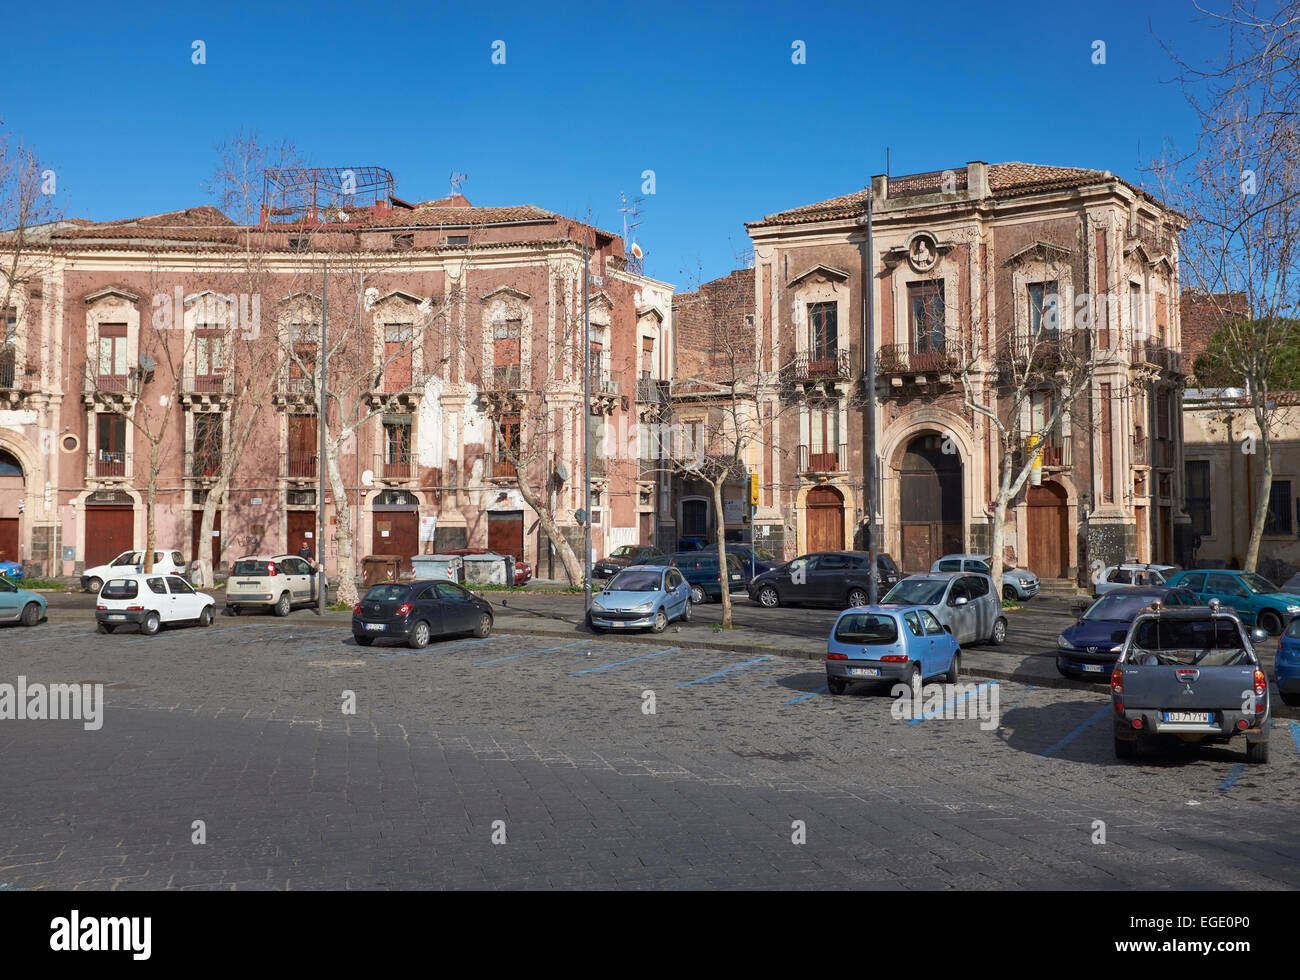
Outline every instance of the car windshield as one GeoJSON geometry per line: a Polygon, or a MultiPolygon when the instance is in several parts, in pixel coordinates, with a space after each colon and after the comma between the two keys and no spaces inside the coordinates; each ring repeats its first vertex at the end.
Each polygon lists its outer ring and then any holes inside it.
{"type": "Polygon", "coordinates": [[[637,553],[638,549],[631,546],[620,546],[610,553],[610,558],[624,558],[631,557],[637,553]]]}
{"type": "Polygon", "coordinates": [[[1245,586],[1253,593],[1258,594],[1271,594],[1279,592],[1278,588],[1268,580],[1257,574],[1253,573],[1244,573],[1240,575],[1240,579],[1245,586]]]}
{"type": "Polygon", "coordinates": [[[913,605],[931,605],[940,602],[947,584],[947,580],[915,579],[906,579],[893,587],[882,600],[882,604],[913,605]]]}
{"type": "Polygon", "coordinates": [[[1147,595],[1133,595],[1110,593],[1098,599],[1084,614],[1082,618],[1086,621],[1106,621],[1131,622],[1142,609],[1151,604],[1155,597],[1147,595]]]}
{"type": "Polygon", "coordinates": [[[394,584],[381,584],[372,586],[365,596],[365,600],[383,602],[403,600],[409,597],[410,590],[409,586],[394,584]]]}
{"type": "Polygon", "coordinates": [[[659,590],[663,572],[643,571],[625,571],[618,574],[608,587],[608,591],[645,592],[654,592],[659,590]]]}
{"type": "Polygon", "coordinates": [[[126,580],[110,580],[104,583],[101,590],[101,598],[112,599],[128,599],[135,598],[138,594],[138,584],[136,580],[128,579],[126,580]]]}
{"type": "Polygon", "coordinates": [[[1138,664],[1230,666],[1251,662],[1250,652],[1243,645],[1239,629],[1234,621],[1221,619],[1175,620],[1148,619],[1139,623],[1133,638],[1133,647],[1128,657],[1129,662],[1138,664]]]}
{"type": "Polygon", "coordinates": [[[1285,632],[1285,636],[1289,638],[1300,638],[1300,615],[1291,621],[1291,623],[1285,632]]]}
{"type": "Polygon", "coordinates": [[[893,644],[899,639],[896,622],[892,616],[875,613],[850,613],[841,617],[835,630],[835,639],[845,642],[865,644],[893,644]]]}
{"type": "Polygon", "coordinates": [[[236,562],[231,572],[231,577],[240,576],[265,576],[269,573],[268,562],[264,561],[242,560],[236,562]]]}

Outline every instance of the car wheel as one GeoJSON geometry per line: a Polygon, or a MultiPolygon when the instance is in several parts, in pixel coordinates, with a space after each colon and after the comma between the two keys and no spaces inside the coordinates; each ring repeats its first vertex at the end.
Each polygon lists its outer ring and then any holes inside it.
{"type": "Polygon", "coordinates": [[[667,628],[668,622],[666,611],[661,607],[656,613],[651,629],[655,633],[662,633],[667,628]]]}
{"type": "Polygon", "coordinates": [[[868,602],[868,594],[866,590],[859,588],[855,588],[848,591],[847,601],[849,607],[865,606],[868,602]]]}
{"type": "Polygon", "coordinates": [[[87,590],[97,595],[100,591],[102,587],[102,580],[97,577],[93,577],[88,581],[87,590]]]}
{"type": "Polygon", "coordinates": [[[114,627],[105,623],[100,623],[97,627],[97,631],[102,634],[110,634],[114,632],[114,627]]]}
{"type": "Polygon", "coordinates": [[[289,615],[291,608],[291,601],[289,593],[285,592],[280,597],[273,607],[273,612],[276,617],[283,617],[289,615]]]}
{"type": "Polygon", "coordinates": [[[1004,601],[1014,601],[1018,599],[1018,595],[1012,586],[1003,586],[1002,594],[1004,601]]]}
{"type": "Polygon", "coordinates": [[[354,638],[359,646],[365,647],[369,647],[372,645],[374,638],[365,636],[355,636],[354,638]]]}
{"type": "Polygon", "coordinates": [[[481,638],[486,637],[490,634],[492,628],[493,622],[492,616],[487,613],[483,613],[480,618],[479,623],[474,632],[476,636],[481,638]]]}
{"type": "Polygon", "coordinates": [[[140,624],[140,631],[143,635],[152,636],[156,634],[159,630],[161,623],[159,615],[155,612],[149,612],[140,624]]]}
{"type": "Polygon", "coordinates": [[[693,618],[693,604],[688,601],[680,617],[681,622],[690,623],[693,618]]]}
{"type": "Polygon", "coordinates": [[[1117,759],[1126,760],[1132,759],[1136,756],[1137,744],[1136,740],[1125,740],[1115,737],[1114,742],[1114,753],[1117,759]]]}
{"type": "Polygon", "coordinates": [[[779,595],[774,587],[770,586],[765,586],[758,591],[757,597],[760,605],[769,608],[776,608],[780,603],[779,595]]]}
{"type": "Polygon", "coordinates": [[[1005,643],[1007,631],[1007,624],[1005,618],[998,617],[995,622],[992,633],[990,637],[990,643],[994,645],[1001,645],[1005,643]]]}
{"type": "Polygon", "coordinates": [[[1248,763],[1255,764],[1267,764],[1269,759],[1269,743],[1266,741],[1247,742],[1246,751],[1246,758],[1248,763]]]}
{"type": "Polygon", "coordinates": [[[40,608],[38,603],[34,602],[29,602],[24,607],[21,616],[21,624],[28,627],[36,626],[40,619],[40,608]]]}
{"type": "Polygon", "coordinates": [[[1290,706],[1300,706],[1300,693],[1290,693],[1280,692],[1280,695],[1284,703],[1290,706]]]}
{"type": "Polygon", "coordinates": [[[594,633],[604,633],[604,628],[595,624],[589,611],[586,618],[586,624],[589,630],[594,633]]]}
{"type": "Polygon", "coordinates": [[[408,638],[408,645],[414,649],[420,649],[426,646],[429,642],[431,633],[429,625],[424,621],[418,621],[414,626],[408,638]]]}
{"type": "Polygon", "coordinates": [[[690,602],[696,604],[703,604],[707,599],[707,595],[704,589],[699,585],[692,585],[690,593],[690,602]]]}
{"type": "Polygon", "coordinates": [[[840,695],[844,693],[847,688],[847,682],[841,678],[828,678],[827,683],[828,692],[834,695],[840,695]]]}
{"type": "Polygon", "coordinates": [[[233,605],[229,607],[232,614],[237,617],[241,615],[241,607],[237,605],[233,605]]]}
{"type": "Polygon", "coordinates": [[[961,651],[957,650],[953,656],[950,667],[945,676],[946,683],[954,685],[959,683],[961,655],[961,651]]]}
{"type": "Polygon", "coordinates": [[[909,678],[909,693],[914,702],[918,701],[923,695],[923,679],[919,665],[914,665],[909,678]]]}
{"type": "Polygon", "coordinates": [[[213,620],[213,606],[206,606],[202,611],[198,620],[198,624],[202,627],[211,627],[213,620]]]}
{"type": "Polygon", "coordinates": [[[1257,624],[1259,628],[1263,629],[1271,636],[1277,636],[1281,634],[1284,628],[1280,616],[1270,610],[1265,610],[1260,612],[1257,618],[1257,624]]]}

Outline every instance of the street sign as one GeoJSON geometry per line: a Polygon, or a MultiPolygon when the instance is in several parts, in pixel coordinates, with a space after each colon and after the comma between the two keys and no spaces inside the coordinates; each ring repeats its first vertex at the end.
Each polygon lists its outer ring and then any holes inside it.
{"type": "Polygon", "coordinates": [[[750,486],[751,506],[756,507],[759,505],[759,477],[757,473],[750,474],[750,486]]]}

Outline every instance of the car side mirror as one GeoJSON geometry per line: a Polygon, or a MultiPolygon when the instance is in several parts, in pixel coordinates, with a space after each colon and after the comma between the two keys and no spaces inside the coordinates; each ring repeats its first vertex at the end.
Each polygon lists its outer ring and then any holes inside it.
{"type": "Polygon", "coordinates": [[[1126,640],[1128,632],[1127,630],[1116,630],[1111,632],[1111,639],[1113,643],[1122,643],[1126,640]]]}
{"type": "Polygon", "coordinates": [[[1268,639],[1268,632],[1260,628],[1255,628],[1251,630],[1251,636],[1254,642],[1261,642],[1268,639]]]}
{"type": "Polygon", "coordinates": [[[967,604],[970,600],[964,596],[959,596],[954,598],[953,597],[951,604],[954,606],[961,606],[967,604]]]}
{"type": "Polygon", "coordinates": [[[952,631],[950,626],[946,624],[943,625],[943,630],[947,633],[951,635],[952,631]]]}

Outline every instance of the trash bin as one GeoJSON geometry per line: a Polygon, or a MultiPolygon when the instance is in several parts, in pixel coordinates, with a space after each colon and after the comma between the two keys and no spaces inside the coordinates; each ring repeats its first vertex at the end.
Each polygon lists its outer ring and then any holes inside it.
{"type": "Polygon", "coordinates": [[[400,556],[384,555],[368,555],[362,559],[363,583],[366,588],[387,582],[396,582],[399,578],[402,560],[400,556]]]}
{"type": "Polygon", "coordinates": [[[464,556],[466,580],[476,585],[513,585],[514,558],[492,552],[481,554],[464,556]]]}
{"type": "Polygon", "coordinates": [[[452,555],[418,555],[411,558],[415,579],[440,579],[460,583],[465,579],[464,559],[460,556],[452,555]]]}

